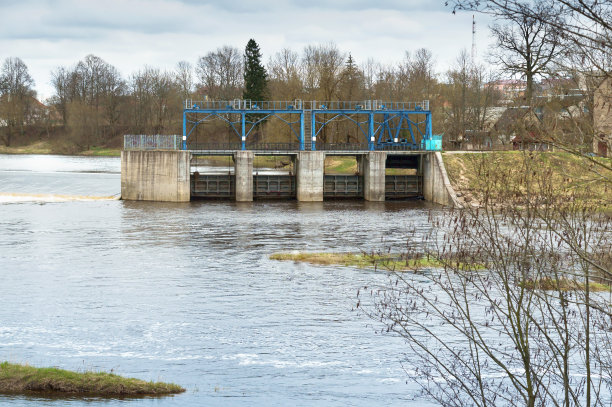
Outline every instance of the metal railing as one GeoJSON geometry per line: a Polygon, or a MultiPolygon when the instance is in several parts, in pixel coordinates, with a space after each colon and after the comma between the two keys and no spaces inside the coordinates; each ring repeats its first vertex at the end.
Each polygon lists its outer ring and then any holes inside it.
{"type": "Polygon", "coordinates": [[[366,143],[326,143],[318,141],[316,144],[316,149],[323,151],[362,151],[369,150],[369,145],[366,143]]]}
{"type": "MultiPolygon", "coordinates": [[[[246,150],[259,151],[295,151],[300,150],[300,143],[255,143],[246,145],[246,150]]],[[[240,142],[230,143],[199,143],[195,142],[193,143],[188,143],[186,147],[190,150],[210,151],[227,150],[241,150],[242,146],[240,142]]]]}
{"type": "MultiPolygon", "coordinates": [[[[241,150],[242,146],[240,142],[228,143],[206,143],[188,142],[187,149],[194,151],[228,151],[241,150]]],[[[256,143],[246,145],[246,150],[255,151],[266,151],[270,152],[279,151],[295,152],[300,150],[300,143],[256,143]]],[[[325,143],[317,141],[316,146],[316,150],[325,151],[366,151],[370,150],[370,146],[366,143],[325,143]]],[[[418,143],[406,143],[396,144],[376,143],[373,150],[376,151],[399,151],[426,150],[425,146],[418,143]]],[[[304,144],[304,151],[311,151],[311,143],[309,142],[304,144]]]]}
{"type": "Polygon", "coordinates": [[[180,150],[182,147],[182,136],[176,135],[124,135],[124,150],[180,150]]]}
{"type": "Polygon", "coordinates": [[[401,110],[406,111],[429,111],[429,100],[425,100],[417,102],[397,102],[378,100],[350,101],[303,101],[298,99],[291,101],[255,101],[238,99],[227,101],[219,101],[211,100],[195,101],[191,99],[186,99],[185,104],[185,110],[235,110],[239,111],[244,110],[294,110],[298,113],[303,110],[345,110],[358,111],[360,110],[369,111],[401,110]]]}
{"type": "Polygon", "coordinates": [[[416,150],[425,149],[418,143],[412,143],[396,144],[378,143],[375,147],[375,151],[401,151],[416,150]]]}
{"type": "MultiPolygon", "coordinates": [[[[318,141],[316,145],[316,150],[327,151],[363,151],[370,150],[369,145],[365,143],[324,143],[318,141]]],[[[393,144],[377,143],[373,146],[375,151],[401,151],[416,150],[420,149],[420,145],[411,143],[393,144]]]]}

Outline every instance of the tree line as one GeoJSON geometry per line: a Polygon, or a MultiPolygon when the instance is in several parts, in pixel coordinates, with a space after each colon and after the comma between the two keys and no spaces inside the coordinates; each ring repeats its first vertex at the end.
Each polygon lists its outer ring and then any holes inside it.
{"type": "MultiPolygon", "coordinates": [[[[493,107],[501,105],[502,94],[489,83],[501,77],[525,80],[525,90],[512,103],[519,106],[532,106],[538,91],[538,81],[544,78],[563,78],[565,88],[569,80],[575,88],[585,89],[586,104],[591,103],[594,88],[610,70],[609,24],[605,18],[594,22],[599,27],[587,26],[581,21],[588,17],[575,15],[581,13],[540,1],[525,14],[519,4],[513,9],[486,2],[454,2],[455,10],[477,9],[492,15],[496,21],[490,28],[495,44],[487,55],[487,64],[476,64],[465,50],[461,51],[452,67],[445,72],[438,72],[432,51],[423,48],[404,52],[402,59],[394,64],[382,64],[371,59],[357,62],[349,52],[341,50],[333,43],[306,46],[301,52],[286,48],[268,56],[266,64],[255,40],[251,40],[243,51],[227,44],[203,55],[193,63],[180,61],[172,71],[146,66],[125,78],[111,63],[91,54],[72,66],[59,66],[51,72],[54,93],[47,102],[53,109],[50,116],[44,116],[34,103],[34,83],[24,63],[18,58],[6,58],[0,75],[0,109],[2,140],[6,146],[25,135],[27,125],[45,124],[45,131],[54,130],[78,149],[86,149],[93,145],[112,145],[125,133],[160,134],[176,134],[181,132],[181,111],[185,99],[231,100],[237,98],[277,100],[339,100],[430,101],[435,132],[457,138],[487,129],[493,107]]],[[[593,121],[588,108],[576,120],[575,131],[585,135],[583,143],[592,131],[587,125],[593,121]]],[[[269,124],[271,134],[277,132],[273,124],[269,124]]],[[[601,9],[601,3],[594,2],[601,9]]]]}
{"type": "Polygon", "coordinates": [[[252,39],[243,53],[238,48],[224,45],[199,58],[195,64],[182,60],[170,71],[147,66],[124,78],[112,64],[95,55],[89,55],[72,66],[59,66],[50,73],[54,92],[47,102],[53,109],[51,117],[44,117],[35,102],[34,83],[24,62],[18,58],[7,58],[2,67],[2,76],[9,86],[2,88],[2,117],[11,117],[3,130],[3,143],[8,146],[15,142],[15,137],[23,136],[27,125],[40,125],[45,119],[62,128],[65,137],[79,149],[85,149],[93,145],[108,144],[123,133],[150,134],[176,134],[181,132],[181,112],[185,100],[232,100],[238,98],[257,100],[357,100],[378,99],[400,101],[432,99],[438,95],[438,82],[432,53],[425,49],[405,53],[405,57],[399,64],[386,66],[376,63],[370,59],[359,66],[350,53],[341,51],[335,44],[309,45],[300,53],[287,48],[272,55],[264,67],[259,47],[252,39]],[[14,71],[21,72],[16,84],[9,83],[14,71]]]}

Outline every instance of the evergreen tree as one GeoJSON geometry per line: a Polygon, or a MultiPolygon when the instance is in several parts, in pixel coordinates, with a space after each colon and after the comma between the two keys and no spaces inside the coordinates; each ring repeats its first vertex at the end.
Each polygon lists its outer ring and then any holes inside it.
{"type": "Polygon", "coordinates": [[[360,100],[363,98],[363,88],[364,90],[363,76],[358,67],[357,67],[350,52],[341,75],[340,90],[340,98],[347,101],[360,100]]]}
{"type": "Polygon", "coordinates": [[[244,79],[245,89],[243,93],[243,98],[252,100],[253,101],[261,101],[266,99],[267,75],[265,68],[262,64],[261,61],[262,56],[258,44],[251,38],[246,45],[244,59],[244,79]]]}

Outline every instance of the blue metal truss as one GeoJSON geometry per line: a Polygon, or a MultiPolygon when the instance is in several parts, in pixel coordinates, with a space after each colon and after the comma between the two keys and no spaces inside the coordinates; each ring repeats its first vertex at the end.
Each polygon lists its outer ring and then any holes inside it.
{"type": "Polygon", "coordinates": [[[185,109],[183,112],[183,149],[187,150],[187,140],[195,128],[200,124],[217,118],[229,124],[231,128],[241,141],[241,149],[246,151],[246,139],[257,125],[272,117],[276,117],[287,125],[298,141],[300,146],[300,150],[304,150],[304,139],[303,112],[294,110],[251,110],[219,109],[185,109]],[[197,116],[205,116],[195,120],[190,120],[188,114],[194,114],[197,116]],[[231,115],[239,115],[240,120],[230,120],[231,115]],[[294,128],[294,124],[300,124],[300,129],[299,134],[294,128]],[[291,121],[291,116],[299,115],[299,119],[291,121]],[[256,120],[251,120],[252,116],[256,116],[256,120]],[[190,124],[192,128],[188,128],[190,124]],[[286,115],[286,117],[281,116],[286,115]]]}
{"type": "Polygon", "coordinates": [[[355,111],[335,110],[313,110],[311,117],[311,149],[312,151],[316,150],[316,143],[317,137],[323,130],[326,125],[341,118],[345,118],[354,123],[363,136],[365,141],[369,143],[369,135],[372,134],[370,127],[371,123],[371,115],[368,115],[366,120],[362,121],[357,120],[352,116],[364,116],[364,112],[358,112],[361,114],[356,114],[355,111]],[[325,114],[332,114],[333,116],[328,119],[324,118],[320,120],[317,118],[325,114]]]}
{"type": "Polygon", "coordinates": [[[187,140],[193,131],[199,124],[216,119],[226,122],[241,141],[241,150],[246,150],[246,140],[257,125],[271,118],[276,117],[286,124],[299,143],[299,149],[304,151],[306,137],[309,136],[311,150],[316,150],[317,137],[327,125],[337,120],[347,119],[356,125],[369,150],[375,150],[398,146],[414,150],[423,149],[424,141],[432,139],[432,121],[427,100],[420,104],[407,102],[382,104],[375,101],[357,102],[311,102],[309,110],[301,101],[289,102],[255,102],[238,100],[231,102],[205,102],[203,108],[191,102],[183,112],[183,149],[187,149],[187,140]],[[310,112],[310,135],[305,135],[305,116],[310,112]],[[294,127],[299,124],[299,133],[294,127]],[[233,121],[233,115],[240,118],[233,121]]]}
{"type": "Polygon", "coordinates": [[[375,127],[374,132],[377,142],[376,147],[380,148],[388,145],[393,146],[397,145],[410,147],[412,149],[418,149],[423,145],[416,140],[415,133],[419,136],[420,140],[431,139],[431,114],[428,112],[419,112],[419,116],[426,116],[420,121],[412,121],[410,115],[415,115],[412,112],[398,111],[391,113],[384,113],[381,122],[376,122],[377,126],[375,127]]]}

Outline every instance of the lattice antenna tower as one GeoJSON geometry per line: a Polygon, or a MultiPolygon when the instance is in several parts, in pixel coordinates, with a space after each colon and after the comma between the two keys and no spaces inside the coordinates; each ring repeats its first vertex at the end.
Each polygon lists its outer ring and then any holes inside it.
{"type": "Polygon", "coordinates": [[[471,57],[472,65],[476,65],[476,37],[475,39],[476,33],[476,26],[475,17],[473,14],[472,31],[472,44],[471,57]]]}

